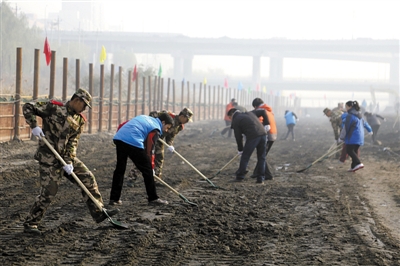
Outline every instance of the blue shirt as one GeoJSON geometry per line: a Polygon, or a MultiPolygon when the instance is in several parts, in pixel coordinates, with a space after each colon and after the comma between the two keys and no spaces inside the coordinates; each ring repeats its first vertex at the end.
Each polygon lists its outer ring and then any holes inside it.
{"type": "Polygon", "coordinates": [[[162,136],[162,123],[159,118],[155,118],[150,116],[144,115],[140,115],[130,120],[121,127],[114,136],[113,140],[119,140],[138,148],[144,149],[144,143],[149,133],[154,130],[158,130],[162,136]]]}

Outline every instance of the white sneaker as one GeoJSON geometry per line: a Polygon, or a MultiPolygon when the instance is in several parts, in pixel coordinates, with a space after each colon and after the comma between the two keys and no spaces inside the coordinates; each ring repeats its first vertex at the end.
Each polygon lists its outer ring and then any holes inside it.
{"type": "Polygon", "coordinates": [[[352,169],[353,173],[354,172],[365,167],[364,166],[361,162],[360,164],[359,164],[352,169]]]}
{"type": "Polygon", "coordinates": [[[160,198],[157,199],[149,202],[150,205],[165,205],[169,204],[168,201],[160,199],[160,198]]]}

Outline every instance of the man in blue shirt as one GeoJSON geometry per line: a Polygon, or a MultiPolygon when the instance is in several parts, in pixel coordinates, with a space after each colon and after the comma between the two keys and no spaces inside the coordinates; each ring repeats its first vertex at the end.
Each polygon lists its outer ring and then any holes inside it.
{"type": "Polygon", "coordinates": [[[159,198],[157,194],[153,175],[154,171],[155,145],[160,135],[169,130],[173,124],[173,119],[167,112],[156,118],[150,116],[142,115],[138,116],[120,125],[118,130],[113,139],[116,146],[117,158],[117,164],[113,176],[112,186],[110,194],[110,205],[121,205],[122,201],[120,199],[128,156],[137,168],[141,171],[144,181],[148,198],[149,204],[168,204],[168,202],[159,198]]]}

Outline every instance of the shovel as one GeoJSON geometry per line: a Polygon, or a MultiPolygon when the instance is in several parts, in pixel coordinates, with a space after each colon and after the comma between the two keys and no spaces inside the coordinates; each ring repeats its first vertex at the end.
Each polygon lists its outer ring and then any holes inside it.
{"type": "Polygon", "coordinates": [[[225,132],[228,132],[231,128],[231,126],[229,126],[225,127],[224,129],[222,129],[220,134],[223,135],[227,133],[225,132]]]}
{"type": "Polygon", "coordinates": [[[311,167],[316,163],[322,160],[331,156],[339,151],[343,145],[343,143],[342,143],[337,146],[337,147],[332,150],[328,150],[328,152],[327,152],[319,158],[310,164],[308,165],[303,169],[296,171],[298,173],[303,172],[311,167]]]}
{"type": "MultiPolygon", "coordinates": [[[[121,223],[121,222],[113,220],[108,214],[106,211],[106,209],[102,207],[102,206],[97,200],[84,185],[78,177],[72,172],[71,174],[75,180],[82,189],[89,197],[94,203],[97,207],[99,209],[108,217],[107,220],[115,227],[119,229],[128,229],[128,226],[121,223]]],[[[65,161],[63,159],[51,145],[45,138],[46,137],[39,138],[44,141],[44,142],[57,158],[64,166],[67,165],[65,161]]]]}
{"type": "Polygon", "coordinates": [[[236,154],[228,163],[219,170],[216,174],[209,178],[209,179],[213,179],[215,177],[223,170],[229,165],[238,157],[239,157],[239,154],[236,154]]]}
{"type": "MultiPolygon", "coordinates": [[[[202,177],[211,185],[215,188],[221,188],[215,185],[206,177],[198,170],[189,162],[181,155],[177,152],[174,149],[174,153],[177,155],[185,162],[190,166],[202,177]]],[[[159,138],[158,140],[168,147],[170,147],[165,141],[159,138]]]]}
{"type": "Polygon", "coordinates": [[[199,206],[195,203],[191,202],[176,190],[170,186],[164,181],[162,179],[155,175],[153,175],[157,180],[167,187],[176,194],[182,199],[186,202],[193,206],[199,206]]]}

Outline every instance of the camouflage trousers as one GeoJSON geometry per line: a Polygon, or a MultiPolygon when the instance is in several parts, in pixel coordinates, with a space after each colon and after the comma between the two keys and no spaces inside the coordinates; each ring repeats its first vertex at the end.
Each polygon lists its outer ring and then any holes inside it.
{"type": "MultiPolygon", "coordinates": [[[[155,160],[154,158],[155,168],[154,166],[155,175],[161,178],[162,178],[162,171],[164,160],[164,145],[162,142],[158,141],[157,142],[155,145],[155,160]]],[[[133,178],[135,179],[139,176],[140,172],[137,168],[133,165],[128,176],[133,178]]]]}
{"type": "MultiPolygon", "coordinates": [[[[44,164],[39,164],[40,178],[40,184],[41,186],[40,193],[36,198],[35,202],[31,208],[29,213],[25,220],[24,224],[38,225],[42,219],[47,209],[55,197],[58,191],[59,185],[63,176],[69,179],[73,183],[79,186],[71,175],[66,174],[60,165],[55,166],[51,166],[44,164]]],[[[73,170],[75,174],[93,196],[103,207],[103,201],[100,192],[99,192],[97,183],[94,176],[91,172],[79,159],[75,158],[73,162],[74,170],[73,170]]],[[[102,211],[98,209],[94,202],[89,197],[82,189],[83,200],[85,201],[90,213],[94,220],[102,215],[102,211]]]]}

